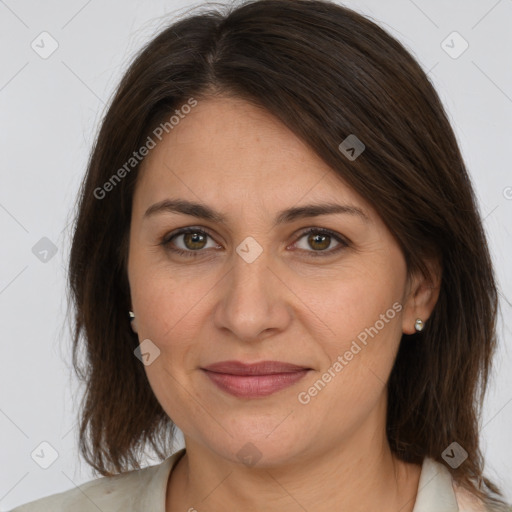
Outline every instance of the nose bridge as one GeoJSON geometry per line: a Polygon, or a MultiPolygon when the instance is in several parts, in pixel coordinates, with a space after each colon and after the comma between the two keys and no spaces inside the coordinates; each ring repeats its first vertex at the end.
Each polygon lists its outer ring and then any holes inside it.
{"type": "Polygon", "coordinates": [[[227,328],[232,331],[237,338],[248,340],[256,338],[263,331],[273,328],[282,328],[286,322],[286,314],[283,307],[282,297],[276,285],[276,279],[269,267],[271,259],[270,251],[258,243],[255,239],[249,237],[236,247],[236,252],[233,256],[233,267],[226,277],[226,281],[223,290],[223,296],[219,302],[216,315],[217,326],[227,328]]]}
{"type": "Polygon", "coordinates": [[[258,302],[265,301],[265,289],[269,289],[269,284],[270,272],[268,268],[270,261],[270,253],[268,248],[265,248],[252,237],[248,237],[236,247],[236,255],[234,255],[233,267],[230,279],[230,289],[236,296],[236,300],[243,301],[253,298],[258,302]]]}

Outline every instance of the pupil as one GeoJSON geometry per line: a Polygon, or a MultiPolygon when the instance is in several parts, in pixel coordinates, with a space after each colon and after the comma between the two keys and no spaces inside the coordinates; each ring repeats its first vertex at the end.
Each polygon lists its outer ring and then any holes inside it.
{"type": "Polygon", "coordinates": [[[189,233],[185,234],[185,242],[188,246],[187,241],[190,241],[191,238],[193,249],[201,248],[201,241],[205,242],[203,241],[204,237],[202,234],[198,233],[189,233]],[[199,247],[196,246],[197,243],[199,243],[199,247]]]}
{"type": "Polygon", "coordinates": [[[312,243],[315,250],[325,249],[329,246],[329,242],[328,241],[329,235],[315,234],[317,235],[311,235],[309,238],[310,243],[312,243]],[[314,244],[318,243],[319,242],[321,246],[321,247],[315,249],[314,244]],[[322,243],[323,240],[323,245],[322,243]]]}

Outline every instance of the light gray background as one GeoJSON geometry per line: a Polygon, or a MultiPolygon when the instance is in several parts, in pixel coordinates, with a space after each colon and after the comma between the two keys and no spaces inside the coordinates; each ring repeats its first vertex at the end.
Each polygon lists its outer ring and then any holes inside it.
{"type": "MultiPolygon", "coordinates": [[[[2,240],[0,247],[0,307],[2,356],[0,366],[0,510],[8,510],[22,503],[71,488],[92,478],[92,473],[77,453],[75,414],[81,392],[71,371],[69,333],[66,326],[65,270],[68,258],[70,213],[103,110],[134,52],[185,8],[201,2],[115,0],[31,1],[0,0],[0,105],[1,119],[0,158],[0,225],[2,240]],[[58,42],[58,49],[45,60],[30,47],[44,30],[58,42]],[[58,452],[58,457],[48,469],[43,469],[30,457],[34,450],[41,455],[40,443],[47,442],[58,452]],[[43,263],[31,250],[45,236],[57,247],[57,254],[43,263]]],[[[344,4],[373,18],[408,47],[431,77],[448,111],[475,186],[503,296],[511,300],[511,250],[512,180],[510,158],[512,127],[512,0],[428,0],[353,0],[344,4]],[[459,53],[463,41],[446,37],[456,30],[470,46],[457,58],[452,58],[444,49],[459,53]]],[[[510,502],[512,498],[512,408],[511,307],[503,300],[499,328],[500,346],[489,394],[486,400],[481,432],[487,475],[503,488],[510,502]]],[[[44,458],[52,452],[43,445],[44,458]]],[[[157,462],[148,456],[148,465],[157,462]]]]}

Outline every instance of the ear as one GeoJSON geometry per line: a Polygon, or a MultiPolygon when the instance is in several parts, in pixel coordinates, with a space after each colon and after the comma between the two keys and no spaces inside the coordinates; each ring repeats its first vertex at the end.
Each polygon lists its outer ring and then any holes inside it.
{"type": "Polygon", "coordinates": [[[404,311],[402,317],[402,330],[404,334],[412,334],[416,333],[415,324],[416,319],[420,318],[428,329],[428,320],[437,302],[439,296],[442,274],[442,266],[438,258],[432,258],[425,261],[430,276],[423,276],[419,271],[409,278],[404,303],[404,311]]]}

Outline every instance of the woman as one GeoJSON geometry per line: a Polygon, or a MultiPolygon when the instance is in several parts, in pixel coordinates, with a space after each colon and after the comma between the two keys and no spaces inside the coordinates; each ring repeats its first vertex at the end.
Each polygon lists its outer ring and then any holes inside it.
{"type": "Polygon", "coordinates": [[[492,265],[469,177],[442,104],[422,69],[401,44],[368,19],[334,3],[311,0],[264,0],[248,2],[226,13],[211,11],[184,18],[163,31],[140,53],[124,77],[104,119],[82,187],[69,266],[70,289],[76,310],[74,366],[88,387],[81,416],[80,447],[87,462],[103,476],[76,489],[38,500],[14,510],[150,510],[158,512],[236,510],[373,510],[401,512],[508,510],[499,489],[483,475],[477,423],[495,346],[497,294],[492,265]],[[139,460],[148,443],[164,462],[141,470],[139,460]],[[184,434],[185,448],[170,455],[176,425],[184,434]],[[83,346],[87,357],[83,365],[77,355],[83,346]]]}

